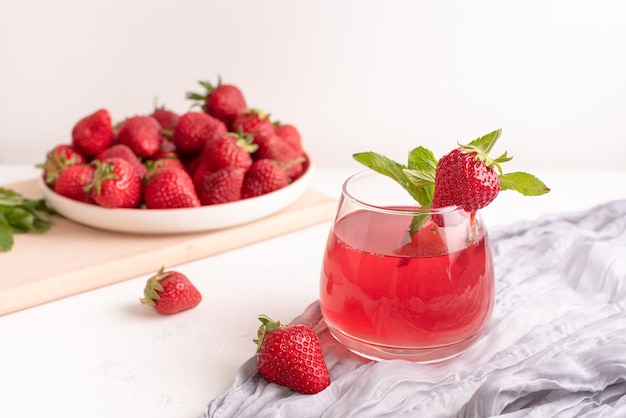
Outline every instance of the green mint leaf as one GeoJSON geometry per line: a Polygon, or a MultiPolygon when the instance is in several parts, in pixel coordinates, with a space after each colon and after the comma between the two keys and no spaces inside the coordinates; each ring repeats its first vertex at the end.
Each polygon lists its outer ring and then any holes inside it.
{"type": "Polygon", "coordinates": [[[411,182],[422,187],[434,186],[435,176],[435,172],[433,171],[414,170],[408,169],[404,169],[404,174],[409,178],[411,182]]]}
{"type": "Polygon", "coordinates": [[[405,187],[406,179],[405,175],[403,174],[404,166],[394,161],[383,155],[373,152],[361,152],[353,155],[353,158],[360,163],[373,170],[379,173],[387,176],[393,179],[405,187]]]}
{"type": "Polygon", "coordinates": [[[33,216],[26,210],[21,207],[11,207],[4,210],[4,215],[14,232],[19,233],[24,233],[29,231],[34,220],[33,216]]]}
{"type": "Polygon", "coordinates": [[[426,223],[429,219],[430,218],[430,214],[425,213],[423,214],[419,214],[414,216],[412,219],[409,229],[409,233],[411,237],[421,229],[426,223]]]}
{"type": "MultiPolygon", "coordinates": [[[[423,147],[418,147],[409,152],[408,163],[408,167],[398,163],[382,155],[372,152],[365,152],[352,155],[355,160],[375,171],[391,178],[401,185],[419,204],[423,208],[430,208],[434,192],[434,183],[437,164],[437,160],[431,151],[423,147]]],[[[423,227],[430,217],[430,214],[419,214],[414,216],[410,225],[409,230],[410,235],[412,236],[423,227]]]]}
{"type": "Polygon", "coordinates": [[[425,205],[430,203],[428,192],[422,187],[413,183],[405,173],[406,166],[398,163],[383,155],[371,151],[354,154],[353,157],[356,161],[381,174],[388,176],[399,184],[420,204],[425,205]]]}
{"type": "Polygon", "coordinates": [[[404,173],[410,183],[418,189],[414,192],[420,195],[416,199],[424,209],[431,206],[434,193],[434,187],[435,173],[430,171],[423,171],[407,169],[403,169],[404,173]]]}
{"type": "Polygon", "coordinates": [[[13,246],[13,231],[8,221],[2,212],[0,212],[0,252],[5,252],[11,250],[13,246]]]}
{"type": "Polygon", "coordinates": [[[44,199],[33,200],[24,197],[18,193],[12,190],[4,188],[0,188],[0,251],[9,251],[13,246],[13,234],[18,233],[34,232],[41,233],[46,232],[51,227],[51,220],[48,214],[54,214],[55,212],[52,208],[48,207],[44,199]]]}
{"type": "Polygon", "coordinates": [[[19,194],[12,190],[0,187],[0,205],[7,206],[16,206],[21,204],[24,202],[24,198],[19,194]]]}
{"type": "Polygon", "coordinates": [[[539,196],[548,193],[550,190],[543,182],[533,175],[525,172],[514,172],[500,175],[500,190],[514,190],[525,196],[539,196]]]}
{"type": "Polygon", "coordinates": [[[408,163],[408,168],[412,170],[424,171],[428,172],[433,171],[433,180],[434,178],[434,173],[436,170],[438,162],[433,153],[425,147],[420,146],[415,148],[409,152],[408,163]]]}
{"type": "Polygon", "coordinates": [[[473,147],[482,151],[486,154],[490,152],[500,137],[503,129],[498,129],[472,141],[468,146],[473,147]]]}

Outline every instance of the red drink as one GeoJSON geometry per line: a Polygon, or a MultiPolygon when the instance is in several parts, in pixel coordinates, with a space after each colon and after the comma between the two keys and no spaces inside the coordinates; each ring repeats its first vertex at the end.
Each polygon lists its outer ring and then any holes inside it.
{"type": "Polygon", "coordinates": [[[320,301],[322,312],[334,336],[350,349],[360,354],[375,358],[404,358],[420,361],[435,361],[455,355],[467,348],[487,325],[493,308],[494,288],[493,268],[487,235],[480,218],[471,218],[460,210],[446,214],[456,217],[441,228],[430,221],[411,239],[407,231],[414,215],[359,209],[338,218],[329,235],[321,274],[320,301]]]}

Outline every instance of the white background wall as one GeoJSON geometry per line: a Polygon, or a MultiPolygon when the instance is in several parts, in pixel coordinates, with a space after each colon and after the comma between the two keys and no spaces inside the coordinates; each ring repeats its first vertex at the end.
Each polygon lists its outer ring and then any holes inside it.
{"type": "Polygon", "coordinates": [[[457,140],[465,141],[501,127],[504,135],[496,151],[509,150],[515,157],[508,169],[580,168],[597,169],[626,169],[626,1],[556,1],[381,1],[347,0],[300,1],[112,0],[93,2],[82,0],[0,0],[0,163],[35,163],[42,160],[46,151],[58,143],[69,142],[71,128],[78,119],[104,106],[117,119],[151,110],[154,99],[183,113],[189,106],[184,93],[196,89],[199,79],[222,80],[241,86],[250,105],[270,111],[275,119],[296,124],[304,136],[305,146],[320,166],[352,165],[351,153],[373,149],[403,161],[408,150],[418,145],[428,146],[439,156],[451,149],[457,140]]]}

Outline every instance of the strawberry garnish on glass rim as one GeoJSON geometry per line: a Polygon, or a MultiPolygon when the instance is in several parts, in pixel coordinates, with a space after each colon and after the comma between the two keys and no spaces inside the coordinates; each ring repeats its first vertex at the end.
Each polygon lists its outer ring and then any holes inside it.
{"type": "MultiPolygon", "coordinates": [[[[514,190],[525,196],[540,196],[551,190],[534,175],[524,172],[503,173],[501,164],[512,159],[506,151],[494,160],[489,155],[503,131],[498,129],[459,147],[437,160],[431,151],[420,145],[409,152],[407,165],[396,162],[385,156],[371,151],[354,154],[354,159],[369,168],[391,178],[407,190],[422,209],[430,209],[457,206],[472,214],[491,203],[501,190],[514,190]]],[[[409,231],[413,235],[427,222],[431,215],[415,215],[409,231]]]]}

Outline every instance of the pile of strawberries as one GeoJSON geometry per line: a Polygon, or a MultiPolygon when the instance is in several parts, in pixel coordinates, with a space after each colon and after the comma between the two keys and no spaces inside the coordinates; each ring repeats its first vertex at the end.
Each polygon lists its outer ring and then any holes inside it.
{"type": "Polygon", "coordinates": [[[45,183],[57,193],[72,199],[109,208],[132,208],[163,209],[196,207],[230,202],[262,195],[285,187],[301,176],[307,167],[307,159],[298,130],[294,125],[270,121],[269,114],[248,107],[240,88],[231,84],[222,84],[221,78],[215,86],[207,82],[199,82],[207,90],[202,93],[188,93],[187,97],[200,105],[199,109],[180,114],[164,107],[158,107],[148,114],[132,116],[114,125],[108,110],[101,109],[80,119],[72,129],[71,143],[58,145],[48,152],[43,165],[45,183]]]}

